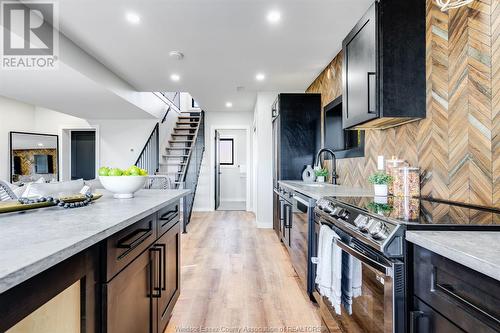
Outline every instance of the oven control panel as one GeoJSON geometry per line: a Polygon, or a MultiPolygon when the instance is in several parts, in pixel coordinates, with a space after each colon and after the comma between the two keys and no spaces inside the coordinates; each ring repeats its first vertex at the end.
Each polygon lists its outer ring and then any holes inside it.
{"type": "Polygon", "coordinates": [[[400,225],[389,222],[375,216],[369,213],[332,200],[327,198],[323,198],[317,201],[316,207],[316,211],[321,213],[324,219],[342,228],[353,236],[383,252],[386,248],[389,256],[398,257],[402,256],[402,247],[404,230],[400,230],[400,225]]]}

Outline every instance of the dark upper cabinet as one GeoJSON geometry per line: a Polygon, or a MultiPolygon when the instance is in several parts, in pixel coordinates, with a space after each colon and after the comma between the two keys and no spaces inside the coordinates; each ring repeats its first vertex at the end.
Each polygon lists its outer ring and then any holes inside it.
{"type": "Polygon", "coordinates": [[[344,60],[343,65],[343,129],[367,129],[374,128],[383,129],[424,118],[426,114],[425,47],[425,1],[415,0],[384,0],[374,3],[343,41],[344,60]]]}

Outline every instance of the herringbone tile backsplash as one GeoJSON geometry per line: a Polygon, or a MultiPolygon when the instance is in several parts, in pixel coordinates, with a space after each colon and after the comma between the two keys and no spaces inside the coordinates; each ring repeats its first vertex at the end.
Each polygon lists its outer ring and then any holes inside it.
{"type": "MultiPolygon", "coordinates": [[[[339,160],[338,165],[341,184],[368,187],[367,177],[376,170],[377,155],[396,156],[406,160],[412,165],[421,167],[422,173],[422,194],[445,199],[491,206],[500,206],[500,0],[476,0],[468,6],[442,13],[432,0],[427,0],[427,35],[426,39],[427,49],[426,73],[427,79],[427,119],[386,130],[371,130],[366,132],[365,157],[339,160]]],[[[324,106],[342,93],[342,53],[339,53],[309,87],[306,92],[321,92],[324,106]]]]}

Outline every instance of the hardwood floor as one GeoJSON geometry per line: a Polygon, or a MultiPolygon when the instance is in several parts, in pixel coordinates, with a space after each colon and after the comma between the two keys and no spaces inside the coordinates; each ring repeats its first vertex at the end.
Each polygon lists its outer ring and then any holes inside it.
{"type": "Polygon", "coordinates": [[[245,330],[257,329],[261,332],[277,332],[284,327],[295,327],[309,330],[304,332],[319,332],[320,326],[319,310],[308,300],[306,293],[301,290],[297,275],[291,265],[288,255],[272,229],[256,229],[254,222],[254,214],[246,212],[219,211],[205,213],[194,213],[187,234],[183,235],[181,259],[182,267],[181,293],[168,326],[166,332],[207,332],[236,332],[245,330]]]}

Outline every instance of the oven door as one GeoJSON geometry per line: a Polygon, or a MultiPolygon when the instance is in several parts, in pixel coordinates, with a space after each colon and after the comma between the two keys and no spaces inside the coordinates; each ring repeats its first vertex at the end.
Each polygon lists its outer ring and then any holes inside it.
{"type": "Polygon", "coordinates": [[[393,280],[394,264],[382,257],[376,258],[363,252],[362,248],[357,248],[347,244],[339,240],[337,244],[344,252],[343,256],[349,255],[361,262],[361,289],[360,294],[352,299],[351,312],[342,304],[340,315],[336,314],[330,302],[323,297],[320,303],[322,317],[325,328],[332,332],[339,328],[344,332],[355,333],[363,333],[367,332],[374,333],[404,332],[404,310],[398,312],[399,319],[395,320],[394,297],[395,293],[393,280]]]}

